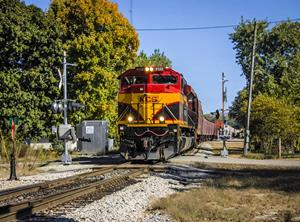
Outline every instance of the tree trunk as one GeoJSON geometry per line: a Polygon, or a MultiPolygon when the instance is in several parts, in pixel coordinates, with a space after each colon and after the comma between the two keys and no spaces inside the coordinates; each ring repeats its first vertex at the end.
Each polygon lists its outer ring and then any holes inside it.
{"type": "Polygon", "coordinates": [[[278,158],[281,159],[281,137],[279,137],[278,142],[278,158]]]}

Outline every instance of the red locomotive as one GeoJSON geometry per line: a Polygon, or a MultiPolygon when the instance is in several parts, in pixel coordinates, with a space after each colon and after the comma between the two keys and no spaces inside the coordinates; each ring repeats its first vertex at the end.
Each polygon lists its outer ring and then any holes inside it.
{"type": "Polygon", "coordinates": [[[183,75],[170,68],[151,67],[130,69],[119,76],[120,86],[118,97],[118,130],[120,137],[120,153],[125,159],[156,160],[167,159],[188,149],[197,145],[199,141],[212,139],[217,136],[217,126],[204,118],[201,103],[192,87],[188,85],[183,75]]]}

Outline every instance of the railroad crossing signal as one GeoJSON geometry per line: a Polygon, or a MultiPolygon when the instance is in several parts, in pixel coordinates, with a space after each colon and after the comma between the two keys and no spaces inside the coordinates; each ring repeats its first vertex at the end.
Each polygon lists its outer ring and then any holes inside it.
{"type": "Polygon", "coordinates": [[[85,107],[83,104],[71,101],[68,103],[68,110],[71,111],[76,111],[82,109],[86,108],[85,107]]]}
{"type": "Polygon", "coordinates": [[[83,104],[75,102],[76,101],[70,100],[66,100],[68,101],[55,101],[55,102],[51,104],[51,108],[54,113],[62,113],[64,110],[64,102],[68,103],[67,104],[68,111],[74,112],[75,111],[82,110],[86,107],[83,104]]]}
{"type": "Polygon", "coordinates": [[[61,113],[63,110],[63,106],[61,102],[55,102],[51,104],[51,108],[54,113],[61,113]]]}
{"type": "Polygon", "coordinates": [[[219,111],[217,108],[216,112],[216,116],[215,114],[216,119],[219,119],[220,116],[219,111]]]}

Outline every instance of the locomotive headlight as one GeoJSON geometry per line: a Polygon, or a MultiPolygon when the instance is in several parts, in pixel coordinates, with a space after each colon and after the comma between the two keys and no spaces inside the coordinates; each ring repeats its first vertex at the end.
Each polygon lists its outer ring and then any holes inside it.
{"type": "Polygon", "coordinates": [[[145,71],[148,72],[150,71],[150,68],[149,67],[145,67],[145,71]]]}
{"type": "Polygon", "coordinates": [[[154,70],[153,67],[149,67],[149,71],[152,72],[154,70]]]}
{"type": "Polygon", "coordinates": [[[160,122],[164,122],[165,120],[164,116],[160,116],[159,119],[160,122]]]}
{"type": "Polygon", "coordinates": [[[133,117],[132,116],[128,116],[127,120],[129,121],[127,122],[132,122],[133,121],[133,117]]]}

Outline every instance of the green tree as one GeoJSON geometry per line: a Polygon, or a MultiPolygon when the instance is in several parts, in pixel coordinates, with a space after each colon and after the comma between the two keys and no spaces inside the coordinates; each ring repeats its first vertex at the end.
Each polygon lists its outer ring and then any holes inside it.
{"type": "Polygon", "coordinates": [[[50,135],[50,126],[55,123],[59,117],[53,114],[50,110],[50,104],[59,94],[58,87],[57,72],[56,67],[60,66],[61,45],[59,28],[54,20],[49,17],[40,9],[34,6],[26,6],[24,3],[17,0],[0,0],[0,93],[0,99],[1,103],[0,112],[0,116],[7,116],[16,115],[22,118],[23,126],[19,132],[20,137],[40,138],[39,137],[50,135]]]}
{"type": "Polygon", "coordinates": [[[166,56],[165,56],[164,52],[160,52],[160,50],[159,49],[155,49],[153,53],[148,57],[144,51],[141,51],[134,64],[136,68],[137,67],[155,66],[158,67],[171,67],[172,65],[172,63],[170,59],[166,56]]]}
{"type": "Polygon", "coordinates": [[[77,64],[76,68],[70,71],[71,75],[69,79],[70,85],[70,92],[69,97],[77,100],[86,105],[86,112],[76,112],[72,117],[73,121],[77,122],[83,119],[107,119],[110,123],[110,134],[114,135],[116,131],[115,122],[117,115],[116,109],[117,109],[116,99],[118,86],[117,76],[131,66],[135,58],[139,43],[137,34],[135,30],[124,16],[118,11],[117,4],[104,0],[89,0],[85,1],[73,0],[52,0],[51,6],[49,12],[61,25],[63,32],[63,38],[64,46],[68,53],[69,60],[77,64]]]}
{"type": "MultiPolygon", "coordinates": [[[[253,97],[255,98],[258,94],[262,93],[279,98],[283,96],[289,98],[295,102],[299,100],[300,66],[299,58],[300,52],[300,23],[288,21],[276,25],[270,30],[267,22],[263,21],[257,23],[257,41],[255,59],[255,68],[253,84],[253,97]]],[[[243,74],[245,77],[247,82],[247,86],[249,85],[251,58],[251,54],[253,42],[253,31],[254,29],[253,22],[244,22],[242,21],[240,25],[236,27],[234,33],[230,34],[230,39],[232,40],[236,54],[237,63],[241,65],[243,74]]],[[[246,87],[237,96],[230,110],[230,115],[238,119],[241,124],[245,125],[245,115],[242,115],[241,109],[242,105],[248,97],[247,92],[248,87],[246,87]]]]}
{"type": "MultiPolygon", "coordinates": [[[[293,144],[298,139],[297,134],[297,124],[294,120],[294,116],[296,112],[296,109],[290,103],[283,99],[280,99],[266,95],[260,94],[254,100],[252,105],[251,122],[251,128],[252,136],[258,138],[260,142],[262,150],[264,150],[270,154],[272,150],[272,145],[276,144],[279,138],[287,144],[293,144]]],[[[243,106],[244,113],[246,110],[246,106],[243,106]]]]}

